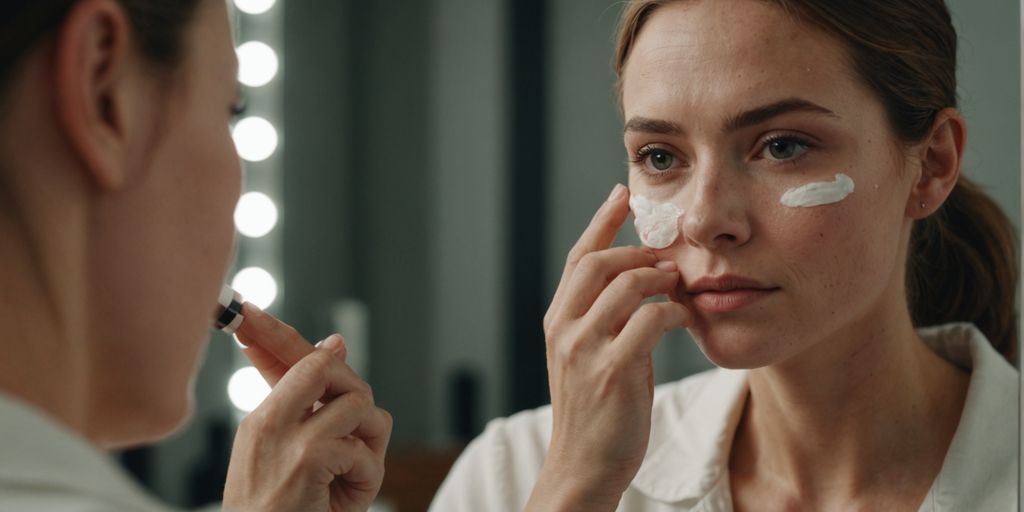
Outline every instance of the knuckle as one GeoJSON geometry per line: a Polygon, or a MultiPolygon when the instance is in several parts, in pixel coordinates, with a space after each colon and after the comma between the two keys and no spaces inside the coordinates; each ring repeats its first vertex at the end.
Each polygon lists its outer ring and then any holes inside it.
{"type": "Polygon", "coordinates": [[[636,290],[642,287],[642,281],[643,283],[642,275],[636,270],[620,273],[615,279],[618,287],[628,291],[636,290]]]}
{"type": "Polygon", "coordinates": [[[594,273],[594,266],[597,262],[595,260],[594,253],[587,253],[580,257],[580,258],[575,265],[575,270],[572,272],[587,275],[594,273]]]}
{"type": "Polygon", "coordinates": [[[544,327],[545,339],[546,343],[549,347],[557,343],[557,341],[561,336],[562,329],[560,327],[559,323],[552,321],[547,323],[544,327]]]}
{"type": "Polygon", "coordinates": [[[557,344],[556,354],[558,359],[563,366],[575,366],[583,359],[587,351],[589,343],[585,336],[577,335],[568,338],[557,344]]]}
{"type": "Polygon", "coordinates": [[[241,419],[239,426],[239,430],[256,439],[271,438],[276,435],[277,428],[276,423],[271,420],[276,416],[274,409],[274,403],[268,400],[241,419]]]}
{"type": "Polygon", "coordinates": [[[586,276],[592,275],[600,271],[602,264],[601,254],[590,252],[581,257],[577,265],[577,272],[579,272],[586,276]]]}
{"type": "Polygon", "coordinates": [[[394,418],[390,412],[382,408],[378,408],[379,413],[386,428],[387,433],[390,434],[392,431],[394,424],[394,418]]]}
{"type": "Polygon", "coordinates": [[[259,421],[254,417],[260,409],[256,409],[243,417],[239,422],[238,431],[240,435],[248,435],[258,430],[259,421]]]}
{"type": "Polygon", "coordinates": [[[570,250],[567,255],[566,260],[567,265],[572,266],[577,266],[581,261],[589,252],[581,243],[576,243],[570,250]]]}
{"type": "Polygon", "coordinates": [[[664,307],[664,304],[656,303],[642,305],[636,313],[641,321],[651,323],[661,323],[668,316],[667,311],[664,307]]]}
{"type": "Polygon", "coordinates": [[[359,394],[365,396],[369,403],[372,404],[374,403],[373,389],[367,382],[362,380],[358,380],[355,391],[359,394]]]}
{"type": "Polygon", "coordinates": [[[306,436],[298,437],[298,441],[294,449],[295,453],[295,459],[296,465],[300,467],[313,469],[321,466],[321,457],[323,451],[318,448],[316,442],[306,436]]]}
{"type": "Polygon", "coordinates": [[[373,398],[369,393],[362,391],[355,391],[347,394],[348,400],[356,410],[363,410],[375,407],[373,398]]]}
{"type": "Polygon", "coordinates": [[[287,377],[298,386],[303,387],[320,385],[324,380],[330,366],[335,363],[335,357],[328,350],[316,350],[303,358],[286,373],[287,377]]]}

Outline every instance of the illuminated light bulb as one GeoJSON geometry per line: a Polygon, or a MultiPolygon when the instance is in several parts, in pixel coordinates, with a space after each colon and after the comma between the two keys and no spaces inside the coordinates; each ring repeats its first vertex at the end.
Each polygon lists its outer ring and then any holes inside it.
{"type": "Polygon", "coordinates": [[[278,219],[278,211],[274,202],[265,194],[258,192],[249,192],[241,196],[235,210],[234,217],[235,223],[239,232],[247,237],[256,238],[264,236],[274,228],[278,219]]]}
{"type": "Polygon", "coordinates": [[[278,134],[273,125],[265,119],[253,116],[240,120],[233,129],[232,134],[238,154],[244,159],[251,162],[260,162],[270,157],[276,149],[278,144],[278,134]]]}
{"type": "Polygon", "coordinates": [[[261,42],[255,41],[250,41],[239,46],[236,50],[239,63],[239,70],[238,79],[242,84],[252,87],[260,87],[270,82],[277,73],[279,64],[277,55],[271,47],[261,42]]]}
{"type": "Polygon", "coordinates": [[[238,370],[229,378],[227,389],[229,399],[236,408],[247,413],[256,409],[270,393],[271,389],[255,367],[249,366],[238,370]]]}
{"type": "Polygon", "coordinates": [[[276,297],[278,289],[276,281],[270,273],[263,269],[258,267],[249,267],[239,271],[232,280],[232,287],[240,293],[247,300],[261,309],[266,309],[273,303],[276,297]]]}
{"type": "Polygon", "coordinates": [[[274,0],[234,0],[234,3],[237,8],[243,12],[254,15],[263,14],[275,5],[276,1],[274,0]]]}

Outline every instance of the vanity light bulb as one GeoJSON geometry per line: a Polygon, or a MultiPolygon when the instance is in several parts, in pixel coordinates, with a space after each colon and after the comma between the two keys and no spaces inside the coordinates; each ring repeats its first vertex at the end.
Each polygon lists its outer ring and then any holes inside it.
{"type": "Polygon", "coordinates": [[[239,271],[232,280],[231,286],[250,302],[262,309],[266,309],[275,301],[278,290],[277,282],[270,273],[263,269],[258,267],[249,267],[239,271]]]}
{"type": "Polygon", "coordinates": [[[236,408],[247,413],[256,409],[269,394],[271,389],[255,367],[247,366],[236,371],[229,379],[227,389],[229,399],[236,408]]]}

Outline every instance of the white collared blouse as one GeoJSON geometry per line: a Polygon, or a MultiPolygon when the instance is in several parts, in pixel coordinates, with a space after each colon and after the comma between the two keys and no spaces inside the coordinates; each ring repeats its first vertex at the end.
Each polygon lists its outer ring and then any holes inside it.
{"type": "MultiPolygon", "coordinates": [[[[652,416],[652,430],[647,453],[638,473],[622,497],[618,510],[633,512],[666,512],[670,511],[723,512],[732,511],[728,466],[730,446],[748,393],[746,371],[716,369],[656,388],[652,416]]],[[[961,419],[939,473],[918,512],[1004,512],[1017,510],[1018,447],[1018,371],[1005,361],[974,326],[967,324],[951,324],[918,330],[935,353],[972,374],[961,419]]],[[[498,512],[523,510],[545,457],[551,434],[551,407],[547,406],[490,422],[484,433],[470,444],[454,466],[431,505],[432,512],[498,512]]]]}
{"type": "Polygon", "coordinates": [[[0,512],[171,512],[149,496],[107,455],[76,433],[60,425],[36,408],[0,393],[0,512]]]}

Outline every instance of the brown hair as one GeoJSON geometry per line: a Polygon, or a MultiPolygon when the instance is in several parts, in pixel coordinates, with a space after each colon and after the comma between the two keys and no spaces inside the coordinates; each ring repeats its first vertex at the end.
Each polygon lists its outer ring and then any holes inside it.
{"type": "MultiPolygon", "coordinates": [[[[171,67],[178,63],[183,54],[183,32],[193,18],[200,0],[118,0],[130,20],[142,51],[152,62],[171,67]]],[[[0,9],[0,87],[8,82],[21,56],[46,33],[59,26],[77,0],[5,0],[0,9]]]]}
{"type": "MultiPolygon", "coordinates": [[[[1014,363],[1017,343],[1016,289],[1018,278],[1017,242],[1012,224],[994,201],[963,175],[944,204],[936,213],[914,224],[910,240],[906,286],[911,317],[916,327],[951,322],[971,322],[978,327],[997,350],[1014,363]]],[[[957,36],[944,0],[869,0],[826,2],[810,0],[763,0],[776,3],[789,12],[825,30],[844,43],[857,74],[881,100],[894,133],[905,144],[920,142],[929,134],[937,114],[944,108],[957,106],[956,85],[957,36]]],[[[621,16],[614,65],[621,99],[622,72],[639,31],[657,8],[673,0],[631,0],[621,16]]]]}

